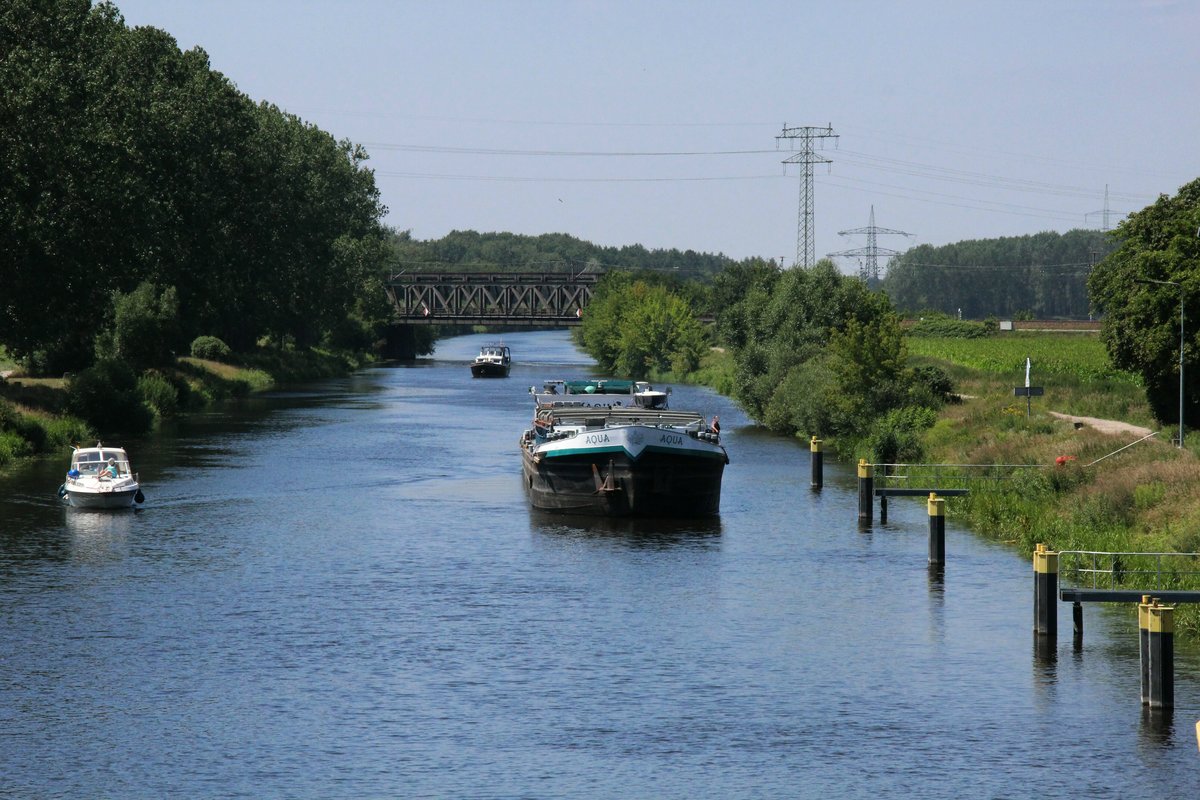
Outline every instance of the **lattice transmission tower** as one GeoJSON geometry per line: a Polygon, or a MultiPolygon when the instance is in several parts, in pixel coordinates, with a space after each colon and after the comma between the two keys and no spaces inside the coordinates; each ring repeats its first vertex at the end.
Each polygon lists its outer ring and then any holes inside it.
{"type": "Polygon", "coordinates": [[[864,234],[868,237],[866,247],[832,253],[827,254],[831,257],[861,257],[859,275],[860,279],[869,285],[876,285],[879,281],[878,259],[880,255],[889,257],[899,255],[898,251],[877,246],[877,235],[882,234],[900,235],[908,237],[913,234],[897,230],[877,227],[875,223],[874,208],[872,204],[870,212],[868,227],[839,231],[839,235],[849,235],[864,234]]]}
{"type": "Polygon", "coordinates": [[[1105,232],[1110,231],[1110,213],[1111,215],[1109,200],[1109,187],[1106,183],[1105,189],[1104,202],[1104,208],[1099,211],[1086,212],[1085,217],[1085,224],[1089,217],[1095,215],[1102,215],[1102,223],[1101,230],[1105,232]]]}
{"type": "Polygon", "coordinates": [[[801,164],[803,167],[798,218],[796,264],[808,267],[815,263],[814,218],[813,164],[820,163],[829,164],[833,161],[817,153],[813,143],[823,144],[823,140],[829,138],[837,138],[830,125],[823,128],[810,126],[787,127],[786,122],[781,134],[776,137],[778,146],[779,140],[799,141],[799,151],[782,162],[785,166],[789,164],[801,164]]]}

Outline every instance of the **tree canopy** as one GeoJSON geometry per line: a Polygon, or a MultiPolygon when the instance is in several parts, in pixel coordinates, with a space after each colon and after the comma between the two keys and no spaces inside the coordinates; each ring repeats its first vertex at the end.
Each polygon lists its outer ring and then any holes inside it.
{"type": "Polygon", "coordinates": [[[916,456],[917,443],[912,431],[933,424],[932,409],[944,400],[944,376],[910,368],[898,318],[885,294],[871,291],[861,280],[840,274],[831,261],[824,260],[810,268],[776,269],[766,261],[748,261],[726,270],[714,280],[712,292],[717,304],[716,330],[722,343],[732,349],[736,368],[734,395],[752,417],[779,433],[840,437],[849,451],[860,441],[878,462],[916,456]]]}
{"type": "Polygon", "coordinates": [[[980,240],[968,240],[937,247],[925,244],[911,249],[890,261],[882,287],[897,307],[911,312],[936,311],[978,320],[989,317],[1086,318],[1090,311],[1086,280],[1091,267],[1113,249],[1113,242],[1103,232],[1078,229],[1062,234],[1050,231],[1031,235],[980,240]]]}
{"type": "Polygon", "coordinates": [[[115,300],[146,284],[177,299],[178,318],[169,329],[169,348],[182,353],[196,335],[216,335],[238,350],[251,349],[262,336],[313,345],[351,317],[380,313],[363,305],[364,284],[377,274],[387,254],[379,196],[362,148],[335,138],[268,103],[254,103],[211,66],[203,49],[181,51],[171,35],[151,27],[127,28],[114,5],[83,0],[12,0],[0,7],[0,183],[0,342],[14,355],[46,371],[78,369],[92,362],[96,337],[115,323],[115,300]]]}
{"type": "Polygon", "coordinates": [[[551,233],[533,236],[501,232],[478,232],[470,230],[455,230],[437,240],[414,240],[408,231],[393,235],[392,244],[396,263],[407,269],[445,269],[449,267],[495,271],[550,271],[591,269],[595,271],[632,270],[677,276],[681,280],[710,278],[735,262],[724,255],[674,249],[649,249],[639,244],[616,247],[599,246],[564,233],[551,233]]]}
{"type": "Polygon", "coordinates": [[[1200,424],[1200,364],[1197,360],[1197,345],[1200,335],[1200,178],[1181,187],[1176,196],[1163,195],[1153,204],[1123,220],[1114,233],[1118,248],[1100,263],[1090,277],[1089,286],[1096,308],[1105,315],[1102,336],[1115,367],[1140,374],[1146,386],[1147,398],[1156,417],[1163,423],[1179,422],[1179,363],[1181,346],[1184,359],[1184,424],[1194,427],[1200,424]],[[1180,322],[1181,301],[1184,314],[1184,328],[1181,339],[1180,322]]]}
{"type": "Polygon", "coordinates": [[[671,371],[678,375],[684,375],[697,369],[709,345],[707,336],[688,301],[664,286],[630,274],[617,272],[607,275],[600,283],[583,319],[579,336],[585,348],[607,371],[637,379],[645,378],[654,372],[661,373],[671,371]]]}

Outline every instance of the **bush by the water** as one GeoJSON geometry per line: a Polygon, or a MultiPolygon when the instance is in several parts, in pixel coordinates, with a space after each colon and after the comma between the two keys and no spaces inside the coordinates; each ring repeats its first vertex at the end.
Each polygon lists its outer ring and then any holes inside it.
{"type": "Polygon", "coordinates": [[[179,391],[172,381],[158,371],[150,371],[137,378],[137,391],[141,399],[160,416],[169,416],[176,412],[180,404],[179,391]]]}
{"type": "Polygon", "coordinates": [[[148,430],[153,422],[153,413],[143,400],[139,391],[137,375],[126,363],[103,359],[90,368],[79,373],[69,381],[67,396],[67,410],[103,432],[112,431],[139,433],[148,430]]]}
{"type": "Polygon", "coordinates": [[[937,420],[937,412],[931,408],[916,406],[905,406],[888,412],[873,424],[866,438],[866,444],[872,456],[872,461],[877,464],[892,464],[921,461],[925,454],[923,443],[924,434],[937,420]]]}
{"type": "Polygon", "coordinates": [[[205,335],[197,337],[191,344],[190,351],[192,357],[209,360],[224,361],[228,359],[231,354],[231,350],[227,344],[218,337],[205,335]]]}
{"type": "Polygon", "coordinates": [[[55,417],[20,413],[9,401],[0,399],[0,466],[21,458],[41,452],[50,452],[71,443],[83,441],[90,437],[90,432],[85,424],[77,418],[69,416],[55,417]]]}
{"type": "Polygon", "coordinates": [[[35,443],[44,443],[44,431],[16,412],[12,405],[0,398],[0,465],[30,454],[36,450],[35,443]]]}

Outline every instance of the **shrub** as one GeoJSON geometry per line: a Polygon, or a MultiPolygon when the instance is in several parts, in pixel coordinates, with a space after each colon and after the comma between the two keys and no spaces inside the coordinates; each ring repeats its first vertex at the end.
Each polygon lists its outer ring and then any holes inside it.
{"type": "Polygon", "coordinates": [[[965,339],[982,338],[991,335],[992,330],[987,323],[961,320],[942,315],[934,315],[921,318],[909,328],[908,335],[918,337],[961,338],[965,339]]]}
{"type": "Polygon", "coordinates": [[[8,448],[10,455],[16,457],[43,450],[46,445],[46,432],[33,417],[25,416],[19,413],[14,406],[0,398],[0,432],[7,433],[25,442],[24,448],[13,445],[8,448]]]}
{"type": "Polygon", "coordinates": [[[139,393],[137,376],[130,367],[122,362],[101,359],[92,367],[76,375],[68,384],[67,401],[67,410],[101,431],[144,432],[152,426],[153,412],[143,401],[139,393]]]}
{"type": "Polygon", "coordinates": [[[842,433],[839,422],[834,413],[835,407],[833,400],[837,393],[834,373],[828,368],[825,360],[815,359],[791,369],[770,397],[763,414],[763,423],[775,433],[828,436],[842,433]]]}
{"type": "Polygon", "coordinates": [[[137,393],[145,404],[156,411],[159,416],[169,416],[177,410],[179,405],[179,394],[176,388],[168,378],[156,371],[149,371],[137,379],[137,393]]]}
{"type": "Polygon", "coordinates": [[[44,423],[45,429],[47,452],[70,445],[88,441],[95,438],[93,432],[82,419],[71,416],[48,418],[44,423]]]}
{"type": "Polygon", "coordinates": [[[198,337],[191,343],[190,352],[193,357],[209,360],[224,361],[230,357],[232,351],[227,344],[217,337],[204,335],[198,337]]]}
{"type": "Polygon", "coordinates": [[[19,458],[30,455],[33,451],[31,444],[17,433],[12,431],[0,431],[0,467],[19,458]]]}
{"type": "Polygon", "coordinates": [[[929,408],[913,406],[908,406],[888,412],[883,418],[876,421],[869,431],[866,442],[875,463],[906,463],[917,462],[923,459],[924,453],[922,442],[922,434],[936,423],[937,417],[936,412],[929,408]]]}
{"type": "Polygon", "coordinates": [[[911,397],[919,404],[923,404],[926,399],[941,404],[951,401],[954,397],[954,384],[945,370],[935,365],[919,365],[912,368],[911,373],[911,397]]]}
{"type": "Polygon", "coordinates": [[[124,361],[136,369],[169,365],[175,360],[172,346],[178,331],[179,307],[176,289],[171,287],[161,290],[146,281],[128,294],[116,293],[113,298],[113,327],[111,332],[97,337],[96,345],[97,355],[102,359],[114,358],[124,361]]]}

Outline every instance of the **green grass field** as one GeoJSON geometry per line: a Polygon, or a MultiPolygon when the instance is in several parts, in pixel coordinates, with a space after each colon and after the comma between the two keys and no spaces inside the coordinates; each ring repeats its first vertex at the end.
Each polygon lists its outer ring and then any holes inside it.
{"type": "Polygon", "coordinates": [[[1113,368],[1100,338],[1094,334],[1014,332],[1001,335],[972,339],[908,337],[907,341],[910,355],[951,363],[984,373],[1024,380],[1026,358],[1031,359],[1034,376],[1068,376],[1083,381],[1107,380],[1141,387],[1140,376],[1113,368]]]}
{"type": "MultiPolygon", "coordinates": [[[[948,371],[965,401],[945,407],[925,440],[929,464],[1029,465],[1021,468],[960,469],[957,477],[971,487],[971,495],[949,501],[947,511],[984,536],[1009,544],[1027,554],[1040,542],[1055,550],[1200,553],[1200,462],[1194,449],[1176,449],[1165,434],[1139,442],[1130,434],[1105,434],[1088,425],[1078,430],[1047,412],[1121,420],[1158,430],[1137,376],[1112,368],[1099,337],[1085,334],[1050,333],[1008,333],[981,339],[908,338],[907,342],[913,362],[937,364],[948,371]],[[1032,360],[1032,385],[1044,387],[1044,396],[1032,398],[1030,417],[1026,416],[1026,399],[1014,396],[1014,388],[1024,385],[1026,356],[1032,360]]],[[[1182,606],[1176,613],[1176,628],[1192,641],[1200,637],[1200,607],[1182,606]]],[[[1196,574],[1172,576],[1172,586],[1200,588],[1196,574]]],[[[1200,565],[1185,559],[1181,568],[1200,574],[1200,565]]],[[[1128,588],[1144,588],[1134,576],[1119,584],[1128,588]]]]}
{"type": "Polygon", "coordinates": [[[1026,358],[1031,359],[1031,385],[1043,387],[1045,394],[1032,400],[1033,409],[1119,420],[1146,427],[1157,427],[1146,401],[1140,376],[1112,367],[1100,337],[1091,334],[1016,332],[995,336],[972,339],[909,337],[905,340],[914,363],[933,363],[945,368],[955,383],[958,392],[966,396],[991,399],[1011,408],[1019,401],[1013,395],[1014,387],[1024,386],[1026,358]]]}

